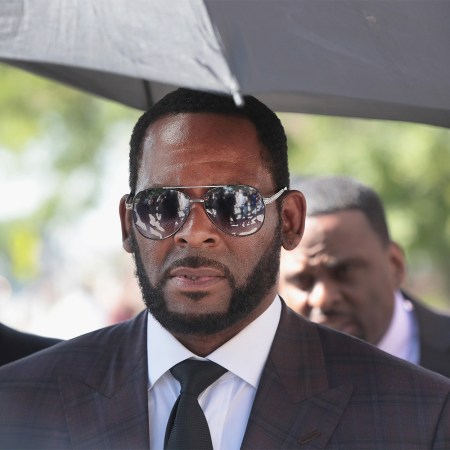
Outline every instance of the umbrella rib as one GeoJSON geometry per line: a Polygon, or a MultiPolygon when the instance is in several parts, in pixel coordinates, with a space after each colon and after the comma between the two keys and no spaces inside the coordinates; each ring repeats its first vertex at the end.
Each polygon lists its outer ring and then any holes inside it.
{"type": "Polygon", "coordinates": [[[146,102],[147,106],[146,107],[147,109],[151,107],[153,104],[153,97],[151,91],[150,85],[148,81],[149,80],[142,79],[143,86],[145,94],[146,102]]]}

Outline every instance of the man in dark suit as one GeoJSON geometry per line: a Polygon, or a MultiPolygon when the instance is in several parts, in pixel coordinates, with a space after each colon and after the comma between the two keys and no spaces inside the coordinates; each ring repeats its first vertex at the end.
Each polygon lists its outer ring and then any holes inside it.
{"type": "Polygon", "coordinates": [[[18,331],[0,323],[0,366],[24,357],[60,342],[60,339],[49,338],[45,337],[18,331]]]}
{"type": "MultiPolygon", "coordinates": [[[[424,448],[443,449],[450,445],[450,380],[390,356],[359,340],[307,321],[289,309],[277,295],[280,248],[295,249],[303,232],[305,205],[301,192],[289,190],[286,137],[277,116],[253,97],[245,97],[245,106],[238,109],[230,98],[180,89],[168,95],[140,118],[132,134],[130,160],[130,193],[120,201],[123,247],[134,255],[137,273],[147,310],[130,321],[84,335],[0,369],[0,448],[147,449],[177,448],[232,449],[318,448],[373,449],[424,448]],[[210,367],[211,361],[225,368],[225,372],[196,398],[185,387],[177,400],[186,366],[210,367]],[[185,428],[185,439],[195,439],[202,429],[202,446],[172,445],[172,436],[179,432],[178,411],[194,407],[198,422],[185,428]],[[219,205],[230,195],[249,199],[245,216],[238,207],[226,215],[219,205]],[[177,408],[174,427],[169,419],[172,407],[177,408]]],[[[195,378],[203,378],[203,370],[195,378]]]]}
{"type": "Polygon", "coordinates": [[[291,308],[313,321],[356,336],[400,358],[450,377],[450,316],[438,313],[426,307],[400,288],[405,276],[405,261],[403,252],[399,245],[391,240],[381,200],[374,190],[349,177],[339,176],[321,176],[295,180],[293,186],[304,193],[307,203],[307,216],[304,236],[299,246],[293,252],[281,251],[280,293],[291,308]]]}

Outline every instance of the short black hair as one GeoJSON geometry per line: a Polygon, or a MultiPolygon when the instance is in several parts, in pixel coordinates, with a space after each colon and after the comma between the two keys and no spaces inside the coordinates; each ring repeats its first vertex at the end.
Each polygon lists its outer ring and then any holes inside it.
{"type": "Polygon", "coordinates": [[[390,237],[383,205],[381,200],[377,193],[372,189],[353,178],[345,176],[318,176],[316,177],[294,177],[292,184],[293,188],[302,191],[305,196],[307,205],[306,212],[307,216],[315,216],[335,213],[336,212],[350,210],[357,210],[364,214],[373,230],[379,237],[386,246],[390,241],[390,237]]]}
{"type": "Polygon", "coordinates": [[[236,106],[232,98],[228,96],[181,88],[168,94],[142,115],[138,120],[133,130],[130,142],[129,169],[129,182],[132,193],[136,186],[140,160],[142,156],[142,144],[149,126],[164,116],[182,113],[215,113],[233,116],[240,116],[248,119],[255,127],[260,141],[264,150],[262,157],[272,175],[276,191],[289,186],[289,178],[287,144],[286,134],[280,120],[274,112],[261,102],[252,96],[244,96],[244,105],[240,107],[236,106]]]}

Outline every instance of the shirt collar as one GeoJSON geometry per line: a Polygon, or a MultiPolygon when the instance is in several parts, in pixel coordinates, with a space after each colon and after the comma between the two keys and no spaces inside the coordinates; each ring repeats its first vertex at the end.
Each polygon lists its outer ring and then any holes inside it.
{"type": "MultiPolygon", "coordinates": [[[[278,325],[281,313],[281,301],[277,295],[274,300],[266,310],[238,334],[207,356],[207,359],[221,365],[256,388],[269,353],[278,325]]],[[[157,381],[162,376],[176,364],[191,357],[201,359],[185,347],[165,329],[158,322],[152,315],[148,312],[147,337],[147,348],[149,385],[150,389],[157,381]]]]}
{"type": "Polygon", "coordinates": [[[395,291],[395,301],[393,315],[389,326],[385,334],[377,345],[377,347],[393,355],[406,360],[417,363],[414,356],[417,343],[418,339],[417,333],[415,327],[415,321],[412,303],[404,297],[400,290],[395,291]]]}

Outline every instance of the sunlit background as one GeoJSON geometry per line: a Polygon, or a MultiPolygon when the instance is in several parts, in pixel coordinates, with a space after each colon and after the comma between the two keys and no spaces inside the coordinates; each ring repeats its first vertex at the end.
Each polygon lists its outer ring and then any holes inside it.
{"type": "MultiPolygon", "coordinates": [[[[91,96],[7,66],[0,66],[0,321],[22,330],[49,336],[68,338],[128,318],[143,308],[134,276],[131,257],[122,250],[118,205],[120,197],[128,191],[128,142],[134,123],[142,112],[91,96]]],[[[408,123],[289,114],[279,114],[289,137],[291,173],[308,175],[340,173],[354,176],[380,193],[385,203],[392,235],[405,249],[409,270],[406,288],[429,305],[450,310],[450,129],[408,123]]]]}

